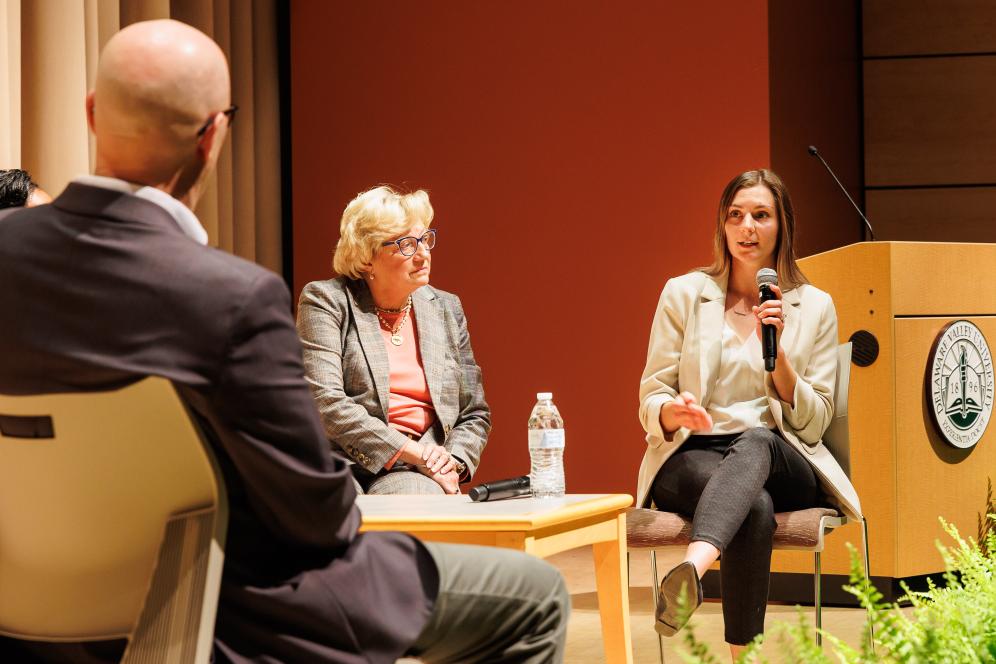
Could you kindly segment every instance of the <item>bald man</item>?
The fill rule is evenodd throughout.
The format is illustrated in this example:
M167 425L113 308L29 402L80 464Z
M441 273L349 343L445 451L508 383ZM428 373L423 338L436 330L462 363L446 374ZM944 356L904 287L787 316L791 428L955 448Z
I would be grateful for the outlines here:
M402 533L357 534L360 518L346 462L330 453L304 374L287 288L277 275L206 245L207 235L192 211L217 160L236 109L229 97L229 72L221 50L202 33L173 20L133 24L113 37L102 52L94 91L87 96L86 113L96 140L96 175L77 177L51 205L7 214L0 223L0 393L33 393L111 389L154 374L171 378L216 451L228 490L230 519L215 642L216 662L392 662L407 652L431 662L553 662L561 660L569 602L559 573L544 562L515 552L484 548L425 544ZM116 658L115 644L103 644L64 658ZM24 661L24 653L3 657L3 661Z

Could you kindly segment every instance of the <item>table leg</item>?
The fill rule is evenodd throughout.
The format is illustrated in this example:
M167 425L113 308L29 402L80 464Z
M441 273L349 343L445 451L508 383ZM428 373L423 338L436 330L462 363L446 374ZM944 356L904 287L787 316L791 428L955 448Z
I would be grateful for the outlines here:
M593 552L601 623L607 664L632 664L633 660L631 639L628 594L628 584L625 563L626 530L625 513L620 513L616 519L616 539L593 544Z

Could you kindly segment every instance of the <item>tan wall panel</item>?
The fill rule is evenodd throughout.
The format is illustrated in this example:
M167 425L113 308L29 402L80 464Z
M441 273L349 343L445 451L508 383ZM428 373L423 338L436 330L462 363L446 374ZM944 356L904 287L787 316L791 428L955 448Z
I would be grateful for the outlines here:
M897 527L898 541L897 576L909 576L935 572L944 567L934 542L950 543L937 518L942 517L957 527L963 535L976 535L976 514L985 507L987 476L996 475L996 427L991 424L977 445L969 450L961 450L947 444L935 430L924 391L924 380L931 348L936 336L952 318L911 318L896 320L897 499ZM996 317L969 319L981 329L992 349L996 347Z
M837 312L839 340L845 342L855 330L863 329L872 332L880 343L880 357L869 367L852 366L849 403L852 479L868 522L872 575L892 576L895 568L895 481L891 470L895 468L893 410L892 324L889 280L891 253L889 244L861 243L803 259L799 263L813 284L832 294ZM846 531L828 538L824 566L825 573L846 574L849 569L849 559L844 542L860 545L861 535L858 527L848 527ZM806 571L797 569L777 571Z
M996 314L996 244L889 242L892 255L892 313L896 316L955 316L973 314Z
M996 56L927 59L873 60L864 62L865 89L865 186L892 185L992 183L996 178L996 110L992 103L993 83L996 79Z
M21 11L20 0L0 0L0 169L18 168L21 163L21 138L19 128L21 124L21 41L20 37Z
M991 52L996 50L996 4L990 0L917 0L914 7L909 0L865 0L861 3L863 11L862 26L865 56L912 55L938 53Z
M33 180L54 196L75 176L87 172L89 166L88 133L83 105L86 94L84 12L83 3L68 3L55 0L40 0L21 4L22 85L21 112L21 167L31 172ZM53 44L58 44L62 57L51 58Z
M932 241L939 242L996 242L996 187L980 188L879 190L865 191L866 212L874 227L877 239L884 240Z

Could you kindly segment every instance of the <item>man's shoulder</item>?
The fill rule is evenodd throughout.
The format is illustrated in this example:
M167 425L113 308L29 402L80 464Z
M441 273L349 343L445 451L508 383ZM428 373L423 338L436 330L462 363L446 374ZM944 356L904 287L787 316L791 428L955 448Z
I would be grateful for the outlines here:
M247 297L258 291L281 292L289 297L289 291L282 277L276 273L251 261L231 254L219 249L190 243L185 249L191 263L187 273L192 285L205 296L213 298L227 295L234 297Z
M9 208L0 209L0 221L2 221L11 215L15 213L24 209L25 208L14 207Z

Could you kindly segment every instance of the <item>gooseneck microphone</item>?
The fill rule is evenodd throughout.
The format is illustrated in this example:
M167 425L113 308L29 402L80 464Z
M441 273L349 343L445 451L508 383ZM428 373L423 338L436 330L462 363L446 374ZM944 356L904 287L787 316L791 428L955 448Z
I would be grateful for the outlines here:
M772 324L762 324L762 355L767 373L775 370L777 352L777 330ZM759 302L763 303L778 298L770 287L778 283L777 272L769 268L761 268L756 275L756 282L759 288Z
M529 475L480 484L469 491L469 495L472 501L479 502L498 500L525 495L531 493Z
M833 178L840 189L857 212L862 219L869 232L872 241L875 240L874 232L868 219L849 194L846 189L837 177L834 172L820 154L815 146L811 145L806 149L810 155L818 158L825 168Z

